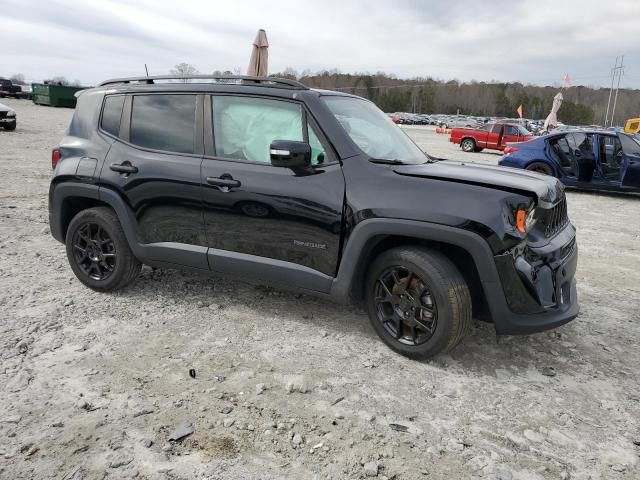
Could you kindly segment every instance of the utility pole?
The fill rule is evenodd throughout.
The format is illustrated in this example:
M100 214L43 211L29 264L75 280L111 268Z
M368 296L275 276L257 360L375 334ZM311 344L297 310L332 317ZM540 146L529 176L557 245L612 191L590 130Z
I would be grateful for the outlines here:
M611 126L613 126L613 124L619 88L624 71L624 64L623 66L624 55L616 58L615 65L611 71L611 84L604 125L604 127ZM614 97L613 107L611 110L611 117L609 117L612 97ZM615 96L613 95L614 85L616 85L615 92ZM615 84L617 79L617 85Z

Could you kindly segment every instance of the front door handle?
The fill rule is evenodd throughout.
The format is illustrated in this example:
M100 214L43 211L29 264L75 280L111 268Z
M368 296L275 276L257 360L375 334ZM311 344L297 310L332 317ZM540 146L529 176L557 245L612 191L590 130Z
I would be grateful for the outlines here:
M111 164L110 167L111 170L116 172L128 174L136 173L138 172L138 168L132 165L132 164L128 162L124 162L121 164Z
M231 188L237 187L241 187L241 182L232 178L231 176L224 175L220 177L207 177L206 180L207 184L214 186L221 187L227 191Z

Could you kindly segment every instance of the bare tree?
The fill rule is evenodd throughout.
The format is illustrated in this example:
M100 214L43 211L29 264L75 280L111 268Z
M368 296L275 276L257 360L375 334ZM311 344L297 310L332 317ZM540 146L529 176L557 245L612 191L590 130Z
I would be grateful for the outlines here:
M282 77L287 78L294 80L296 80L301 77L299 77L298 71L291 67L286 67L284 71L282 73Z
M57 85L62 85L64 86L69 85L69 81L63 76L56 76L44 81L44 83L52 84Z
M22 73L18 73L11 76L10 79L14 84L22 85L26 85L25 77Z
M180 76L184 76L195 75L200 73L194 66L184 62L174 65L174 68L170 70L170 74ZM186 79L181 81L184 83L189 82Z

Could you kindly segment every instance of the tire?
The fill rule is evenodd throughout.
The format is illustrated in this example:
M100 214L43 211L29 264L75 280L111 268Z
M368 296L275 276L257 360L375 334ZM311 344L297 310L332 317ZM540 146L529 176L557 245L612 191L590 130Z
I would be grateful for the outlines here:
M9 125L4 125L3 128L7 131L14 131L16 128L17 124L13 123L15 124Z
M527 170L532 171L551 176L555 176L554 175L553 171L549 165L544 162L533 162L526 167Z
M69 263L76 277L86 286L96 291L107 292L118 290L130 284L139 274L142 266L138 259L133 255L121 226L114 211L107 207L97 207L81 211L70 222L66 235L66 250Z
M472 302L470 292L462 275L449 259L437 251L418 247L402 247L388 250L376 258L368 271L366 281L366 301L369 318L374 329L383 342L393 350L408 357L424 359L452 350L472 328ZM400 281L393 284L395 280L393 270L397 270ZM395 325L400 325L401 334L394 330ZM402 277L402 271L407 271L407 277ZM429 329L422 329L422 325L427 325ZM399 298L404 291L405 299ZM418 323L418 327L412 327L413 323ZM411 303L411 297L418 302ZM404 313L404 320L400 319Z
M461 147L464 152L474 152L476 148L476 145L474 140L470 138L466 138L461 141Z

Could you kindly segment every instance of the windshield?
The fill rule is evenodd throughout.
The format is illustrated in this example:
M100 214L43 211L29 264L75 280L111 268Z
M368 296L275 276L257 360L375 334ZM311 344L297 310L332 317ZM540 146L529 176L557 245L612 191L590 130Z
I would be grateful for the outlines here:
M630 135L620 134L619 136L623 150L626 155L636 156L640 156L640 142L637 138Z
M366 100L352 97L334 96L325 96L321 98L357 146L372 159L394 161L414 164L427 162L428 158L412 140L388 117L372 103Z

